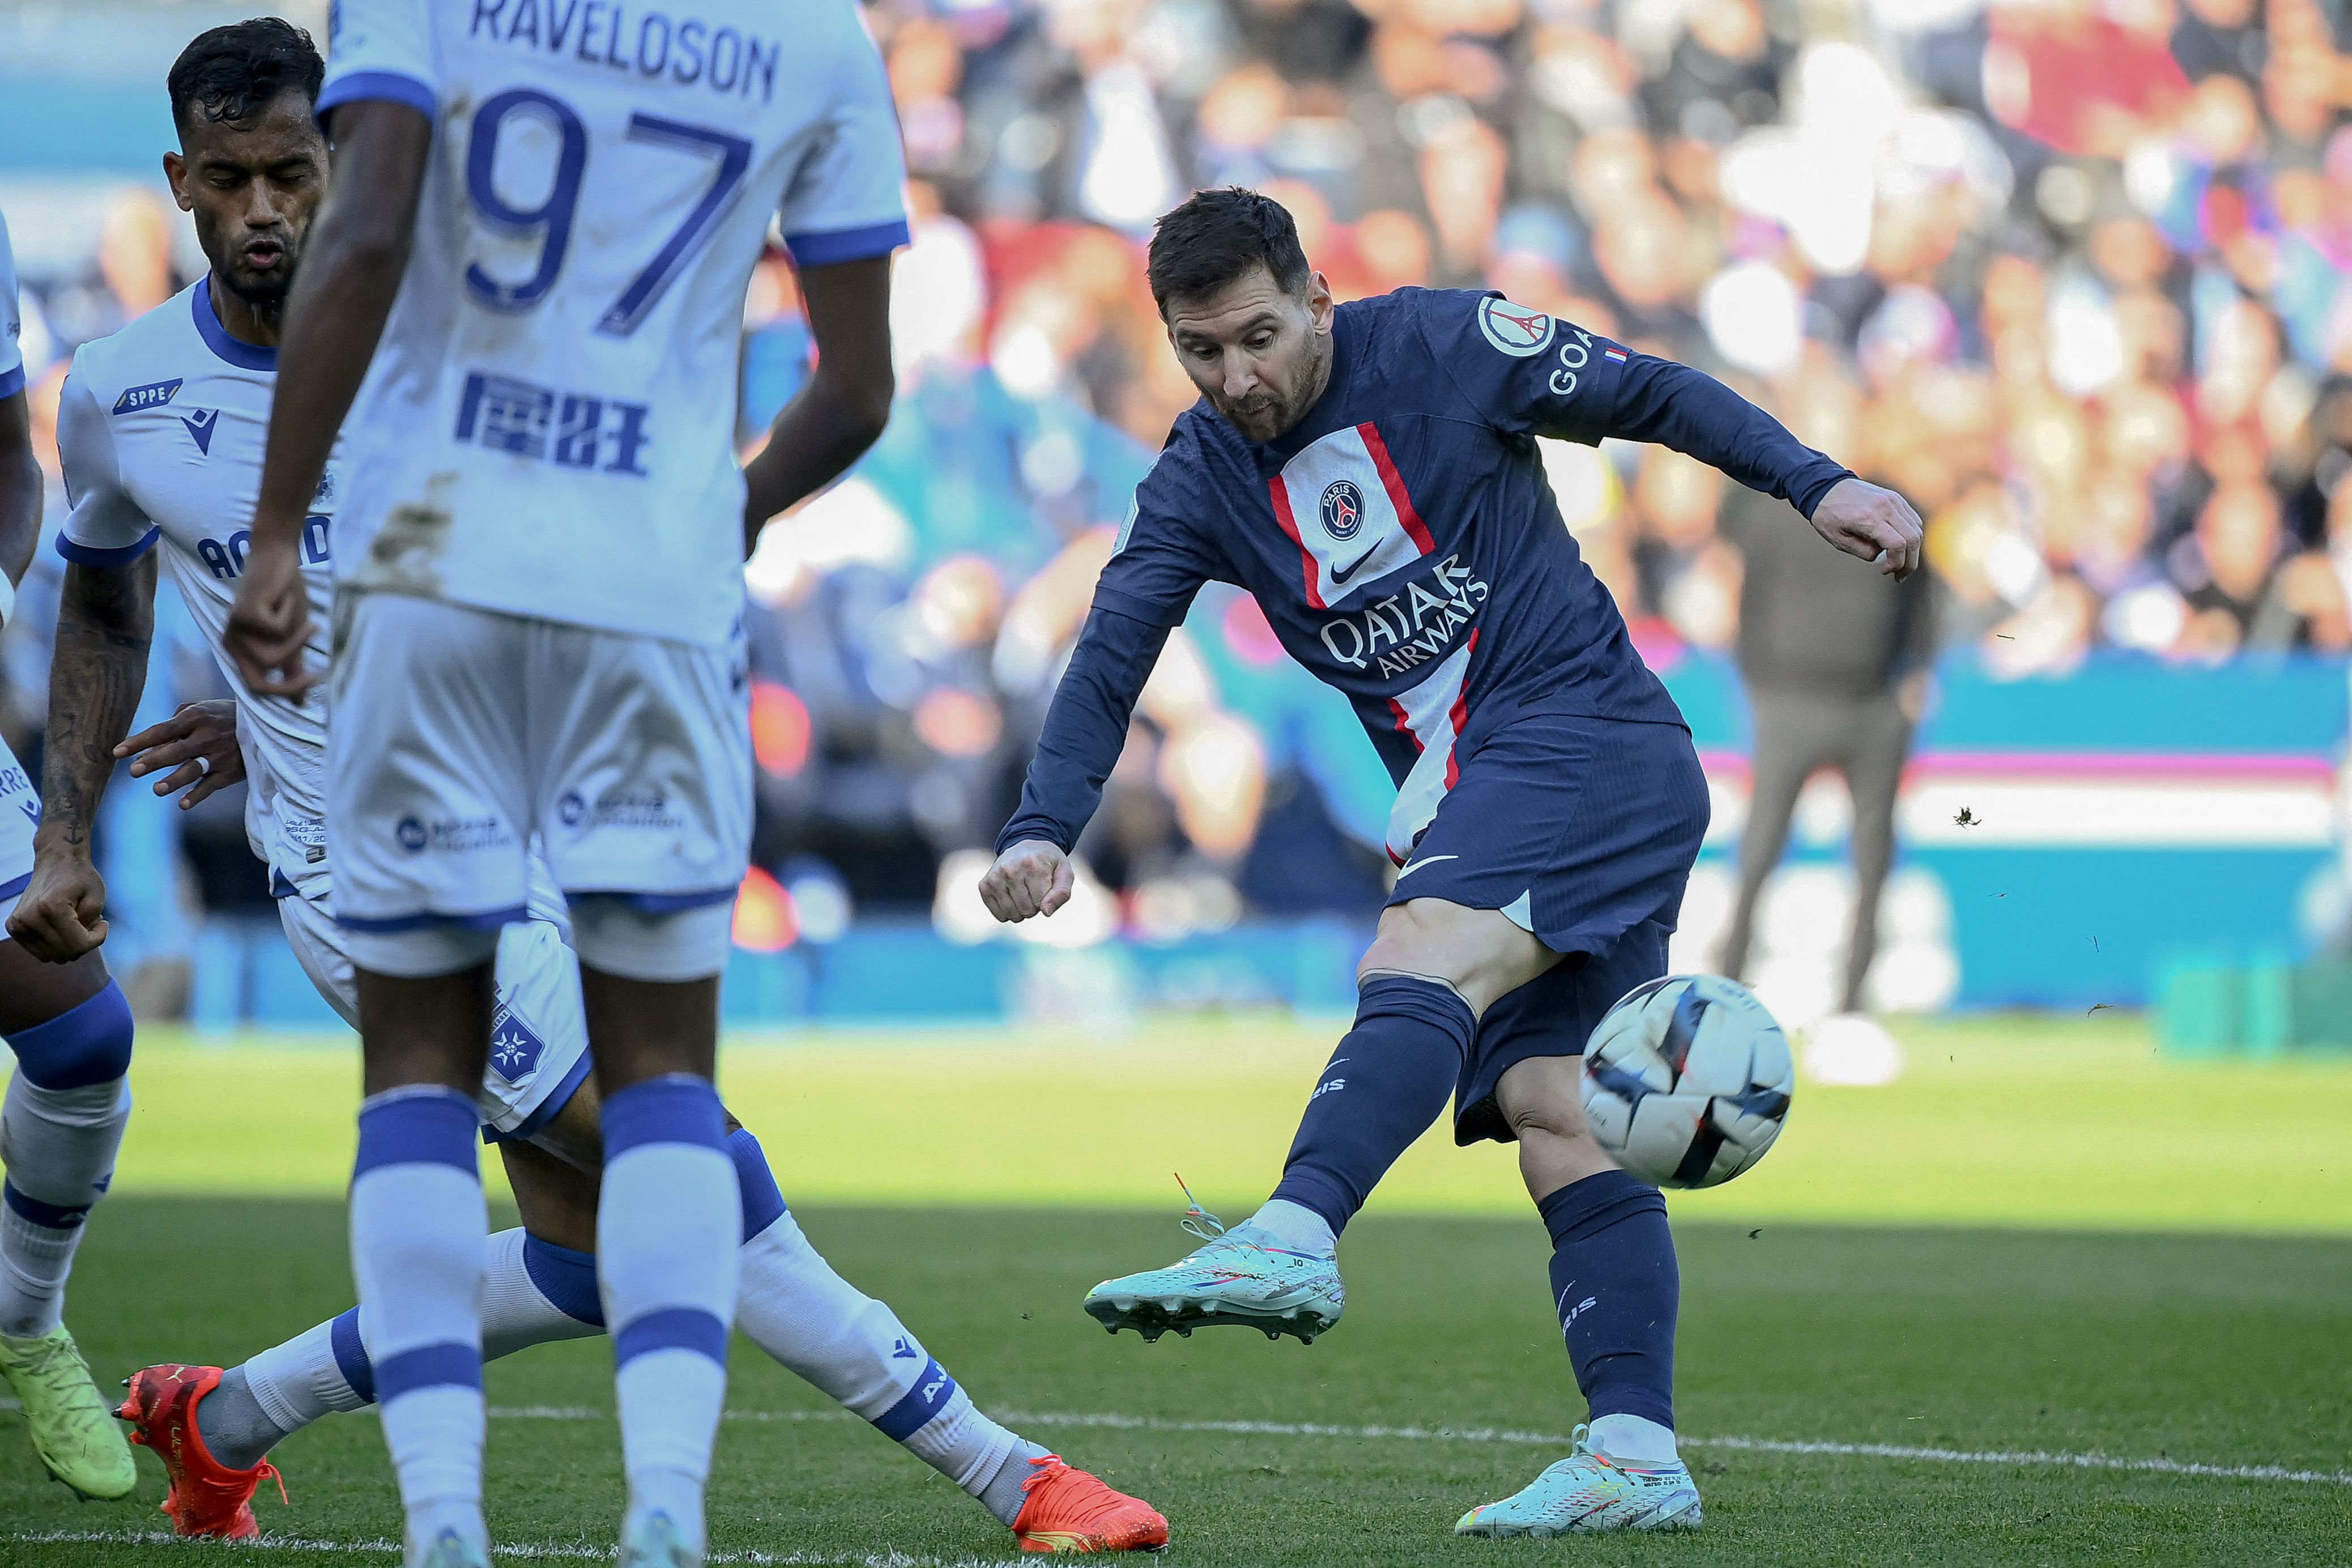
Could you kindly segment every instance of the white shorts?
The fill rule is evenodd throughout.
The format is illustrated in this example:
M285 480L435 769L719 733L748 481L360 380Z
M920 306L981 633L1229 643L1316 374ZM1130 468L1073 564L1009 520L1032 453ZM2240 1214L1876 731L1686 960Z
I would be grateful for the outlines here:
M5 922L30 879L35 858L33 841L39 816L39 801L30 776L15 757L5 740L0 740L0 922ZM8 940L4 930L0 930L0 941Z
M541 880L533 888L527 918L503 926L498 941L491 1048L478 1101L486 1133L525 1142L569 1101L591 1068L576 960L564 939L563 907L551 882ZM355 1029L358 1026L357 984L344 934L331 910L331 895L315 898L293 894L277 900L281 922L290 946L319 993Z
M402 594L346 592L338 596L328 783L329 847L338 920L353 931L388 935L434 926L480 929L524 917L533 836L566 896L614 895L646 917L724 911L746 872L752 814L747 682L736 645L709 647L509 616ZM716 973L726 962L724 919L699 922L717 937L702 973ZM580 951L593 963L603 963L583 931Z

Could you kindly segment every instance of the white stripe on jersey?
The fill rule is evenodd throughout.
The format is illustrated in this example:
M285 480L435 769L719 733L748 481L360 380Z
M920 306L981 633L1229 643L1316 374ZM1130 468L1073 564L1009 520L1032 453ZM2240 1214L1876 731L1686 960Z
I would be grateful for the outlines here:
M1397 730L1411 738L1420 753L1401 787L1389 820L1385 846L1393 863L1405 866L1415 843L1460 775L1455 748L1467 716L1465 690L1469 661L1479 639L1479 629L1474 629L1463 646L1444 660L1423 680L1389 702Z

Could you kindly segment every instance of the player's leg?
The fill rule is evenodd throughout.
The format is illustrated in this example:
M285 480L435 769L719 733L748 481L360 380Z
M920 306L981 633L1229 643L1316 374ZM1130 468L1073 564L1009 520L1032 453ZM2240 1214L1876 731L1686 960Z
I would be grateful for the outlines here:
M1172 1267L1106 1280L1088 1293L1084 1309L1112 1331L1132 1326L1146 1336L1230 1322L1310 1341L1336 1322L1345 1301L1336 1261L1336 1238L1395 1160L1435 1121L1463 1076L1484 1008L1557 963L1559 956L1514 916L1577 810L1597 741L1580 736L1577 754L1564 757L1558 741L1512 725L1480 746L1425 827L1360 967L1357 1016L1311 1091L1279 1185L1250 1221L1226 1233L1198 1211L1186 1223L1209 1243Z
M354 1276L370 1325L382 1421L404 1502L409 1557L486 1563L488 1544L481 1512L480 1295L487 1223L475 1134L494 1002L493 962L500 927L524 914L530 809L522 744L526 715L521 687L525 622L404 595L345 593L337 602L338 651L331 674L336 722L327 787L335 910L357 977L365 1084L350 1206Z
M1170 1329L1187 1336L1195 1327L1236 1324L1309 1342L1336 1324L1345 1302L1336 1258L1337 1237L1393 1163L1437 1119L1456 1085L1485 1005L1557 963L1558 957L1502 913L1436 900L1419 899L1389 907L1360 968L1357 1016L1311 1091L1278 1186L1249 1221L1226 1232L1196 1207L1186 1225L1208 1243L1172 1267L1106 1280L1088 1293L1084 1309L1112 1331L1133 1326L1149 1340Z
M1671 1378L1680 1279L1661 1194L1617 1167L1591 1135L1582 1111L1580 1056L1591 1032L1621 995L1666 973L1668 943L1707 819L1706 786L1685 732L1669 727L1602 723L1593 734L1605 762L1580 799L1574 828L1554 851L1556 872L1537 882L1527 910L1546 942L1570 956L1556 969L1487 1010L1458 1100L1457 1138L1517 1142L1522 1176L1553 1240L1549 1290L1591 1422L1569 1455L1513 1497L1473 1510L1457 1523L1457 1532L1493 1535L1696 1527L1701 1519L1698 1495L1675 1449Z
M134 1032L129 1005L95 952L62 967L40 963L16 942L0 934L0 1032L16 1058L0 1109L0 1163L6 1170L0 1191L0 1371L22 1405L36 1453L52 1475L85 1496L111 1500L128 1495L137 1479L131 1455L63 1319L64 1290L89 1214L107 1190L131 1104L126 1078ZM0 896L0 921L16 900L12 892Z
M702 1495L724 1394L726 1346L739 1287L740 1193L714 1084L719 978L729 950L732 899L748 865L751 781L745 690L731 648L673 643L538 622L531 626L525 678L535 704L531 747L534 808L549 865L568 894L601 1111L604 1165L597 1237L604 1306L615 1342L617 1399L629 1495L623 1525L623 1559L698 1562L704 1546Z

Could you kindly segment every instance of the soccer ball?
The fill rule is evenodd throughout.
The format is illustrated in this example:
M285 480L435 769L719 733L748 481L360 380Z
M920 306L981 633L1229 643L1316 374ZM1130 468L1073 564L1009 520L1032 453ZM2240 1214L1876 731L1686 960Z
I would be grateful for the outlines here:
M1587 1119L1599 1142L1625 1171L1661 1186L1699 1189L1725 1183L1755 1164L1771 1146L1788 1113L1795 1081L1790 1049L1775 1018L1746 987L1727 978L1704 974L1670 976L1642 984L1615 1004L1593 1032L1584 1057L1583 1100Z

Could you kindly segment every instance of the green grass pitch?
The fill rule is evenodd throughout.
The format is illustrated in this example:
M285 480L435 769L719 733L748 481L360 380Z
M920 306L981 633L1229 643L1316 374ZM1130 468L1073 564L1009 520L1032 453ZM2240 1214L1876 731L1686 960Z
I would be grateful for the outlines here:
M1451 1538L1460 1510L1514 1489L1554 1457L1581 1408L1548 1304L1544 1241L1501 1150L1419 1146L1346 1240L1347 1321L1311 1349L1230 1330L1153 1344L1104 1334L1076 1310L1087 1284L1181 1251L1171 1164L1233 1219L1264 1193L1329 1031L1295 1025L1155 1026L1124 1044L881 1038L735 1051L724 1070L730 1100L762 1136L809 1232L848 1277L890 1302L986 1406L1171 1515L1171 1564L1478 1563L2340 1563L2352 1559L2352 1217L2340 1131L2352 1066L2322 1062L2184 1067L2158 1061L2136 1021L1989 1021L1910 1029L1911 1074L1885 1091L1801 1089L1786 1140L1758 1171L1717 1193L1674 1199L1685 1285L1677 1405L1709 1512L1702 1536L1499 1543ZM216 1050L160 1038L142 1047L140 1106L115 1194L97 1215L76 1276L69 1318L104 1380L156 1359L233 1362L349 1304L340 1188L356 1074L348 1051L305 1047ZM713 1548L743 1561L910 1567L1011 1558L1007 1537L971 1501L739 1341L713 1496ZM489 1506L497 1536L526 1560L607 1561L620 1487L606 1351L597 1341L540 1349L492 1366ZM280 1447L294 1506L256 1505L282 1546L254 1560L387 1563L399 1517L375 1423L334 1417ZM150 1458L135 1501L81 1505L37 1473L15 1411L0 1410L0 1564L87 1565L222 1560L222 1549L152 1542L162 1478Z

